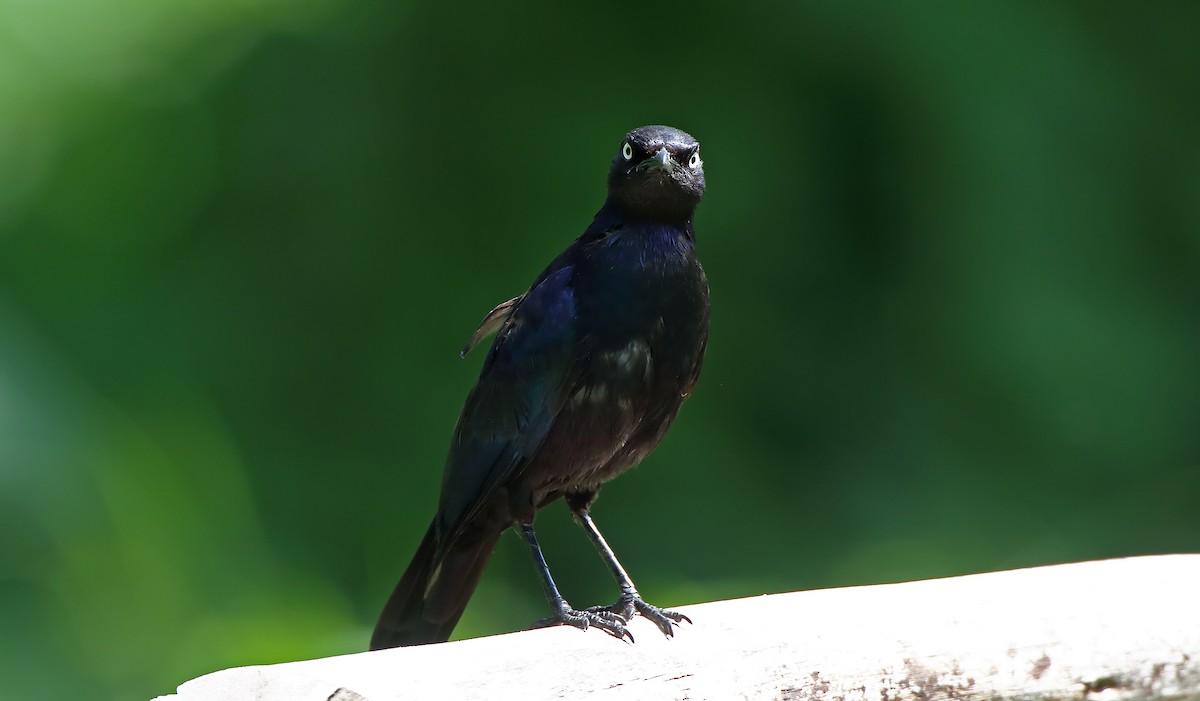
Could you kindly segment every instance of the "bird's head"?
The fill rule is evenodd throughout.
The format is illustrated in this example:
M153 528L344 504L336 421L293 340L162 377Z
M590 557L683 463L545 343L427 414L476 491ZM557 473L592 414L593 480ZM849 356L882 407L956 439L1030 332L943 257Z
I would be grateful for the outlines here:
M683 131L668 126L654 125L637 128L626 134L613 161L608 180L610 201L631 214L654 219L689 220L706 187L698 140Z

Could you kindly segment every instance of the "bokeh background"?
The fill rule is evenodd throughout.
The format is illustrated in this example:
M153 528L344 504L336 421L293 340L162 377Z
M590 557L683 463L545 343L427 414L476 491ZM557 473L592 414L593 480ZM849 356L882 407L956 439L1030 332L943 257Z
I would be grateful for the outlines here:
M369 0L0 1L0 679L11 698L145 699L212 669L358 651L432 515L449 432L483 355L456 356L486 310L519 292L587 223L602 201L606 168L625 130L649 122L681 126L702 140L710 188L696 224L714 303L710 352L702 381L664 445L642 466L606 488L594 514L646 595L663 604L1200 548L1200 5L1192 3L889 2L579 3L546 7ZM546 611L525 551L506 537L456 635L462 638L522 628ZM538 520L550 561L569 599L583 606L616 595L590 546L558 505Z

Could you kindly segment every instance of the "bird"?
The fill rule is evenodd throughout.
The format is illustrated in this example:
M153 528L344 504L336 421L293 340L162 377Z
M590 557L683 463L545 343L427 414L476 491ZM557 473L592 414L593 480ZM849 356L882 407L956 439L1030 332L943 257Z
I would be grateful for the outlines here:
M444 469L437 511L412 560L383 608L369 644L372 650L447 641L458 622L503 531L516 528L527 545L552 614L536 626L567 625L586 630L591 626L633 643L627 625L636 614L651 620L668 638L687 616L646 603L596 526L589 511L603 484L641 461L659 444L697 383L707 346L710 309L708 280L696 256L694 216L706 187L699 142L686 132L665 125L649 125L626 132L608 171L606 200L584 232L543 270L526 292L495 307L484 319L461 353L462 357L491 334L496 334L456 424ZM573 609L556 586L533 527L536 512L562 498L615 578L620 593L614 605Z

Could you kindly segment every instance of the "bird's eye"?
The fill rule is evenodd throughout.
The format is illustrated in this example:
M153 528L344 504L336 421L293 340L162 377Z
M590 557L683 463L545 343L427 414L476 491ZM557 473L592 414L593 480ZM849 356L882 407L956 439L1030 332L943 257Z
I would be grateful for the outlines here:
M701 161L698 149L690 156L688 163L689 167L695 168L700 165Z
M630 143L626 142L623 146L622 151L622 156L627 162L633 158L633 149Z

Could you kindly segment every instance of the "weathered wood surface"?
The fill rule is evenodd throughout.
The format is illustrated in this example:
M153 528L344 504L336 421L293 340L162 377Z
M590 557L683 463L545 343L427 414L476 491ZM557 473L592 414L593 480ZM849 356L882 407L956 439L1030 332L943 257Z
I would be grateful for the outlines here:
M632 623L636 644L622 643L600 632L560 628L537 630L444 644L220 671L183 684L172 701L352 701L493 699L690 700L771 699L817 701L1053 700L1200 699L1200 555L1170 555L1074 564L898 584L800 592L680 607L695 622L667 640L644 619Z

